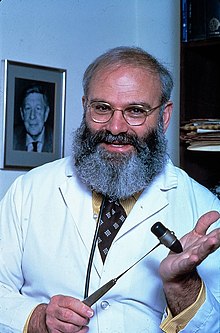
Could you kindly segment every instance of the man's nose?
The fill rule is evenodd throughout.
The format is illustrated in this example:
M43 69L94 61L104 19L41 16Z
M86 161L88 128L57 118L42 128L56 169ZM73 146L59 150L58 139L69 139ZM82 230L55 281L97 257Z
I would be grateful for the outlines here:
M36 112L34 108L32 108L30 112L30 118L33 119L36 117Z
M124 120L123 114L121 110L115 110L112 117L107 124L107 128L106 129L110 131L113 135L116 135L120 133L126 133L128 130L129 125L128 124L125 119Z

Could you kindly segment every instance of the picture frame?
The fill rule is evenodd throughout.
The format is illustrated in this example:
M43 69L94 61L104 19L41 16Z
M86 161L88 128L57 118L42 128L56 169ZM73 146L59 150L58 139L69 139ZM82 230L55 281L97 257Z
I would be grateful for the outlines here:
M24 169L28 170L46 163L63 157L64 147L65 98L66 90L66 70L64 69L43 66L4 59L4 103L3 146L3 169ZM31 141L36 140L35 148L33 148L34 142Z

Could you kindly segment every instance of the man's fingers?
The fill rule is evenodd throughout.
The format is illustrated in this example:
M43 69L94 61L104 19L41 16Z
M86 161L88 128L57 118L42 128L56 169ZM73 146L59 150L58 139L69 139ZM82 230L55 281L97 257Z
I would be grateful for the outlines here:
M92 317L94 313L92 309L83 303L78 299L68 296L56 295L51 298L51 302L49 303L56 305L60 308L66 309L74 311L74 313L78 313L79 315L84 316L90 318Z
M89 322L89 318L91 318L93 314L93 310L77 299L69 296L55 295L51 299L46 309L46 324L48 328L49 332L54 330L54 329L60 332L80 332L84 333L88 331L86 326Z
M220 213L216 211L211 211L207 213L206 213L200 217L197 223L196 224L195 228L195 232L200 235L205 235L207 231L211 224L217 221L220 217Z

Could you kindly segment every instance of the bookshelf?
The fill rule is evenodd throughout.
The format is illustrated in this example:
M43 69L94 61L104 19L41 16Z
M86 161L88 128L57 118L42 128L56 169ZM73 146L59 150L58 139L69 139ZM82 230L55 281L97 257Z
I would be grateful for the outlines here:
M180 55L180 129L185 124L191 122L192 119L218 119L220 122L220 35L217 37L204 39L185 41L181 38ZM202 184L215 192L216 186L220 189L220 152L217 145L215 150L189 150L189 145L185 140L180 140L180 166L192 177ZM182 38L182 30L181 35Z

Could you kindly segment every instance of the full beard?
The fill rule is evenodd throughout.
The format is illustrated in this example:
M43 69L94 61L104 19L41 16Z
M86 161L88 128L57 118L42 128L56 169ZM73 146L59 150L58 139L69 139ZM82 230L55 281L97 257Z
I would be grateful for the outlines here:
M77 173L82 182L86 184L90 189L102 194L108 196L114 200L119 199L125 199L147 188L152 181L163 169L167 161L167 141L163 129L163 123L161 118L156 128L147 135L141 139L134 135L122 133L118 135L113 135L106 130L92 133L83 119L81 126L74 132L73 149L73 158ZM108 143L129 144L133 145L134 151L127 153L115 153L109 152L99 144L103 142Z

